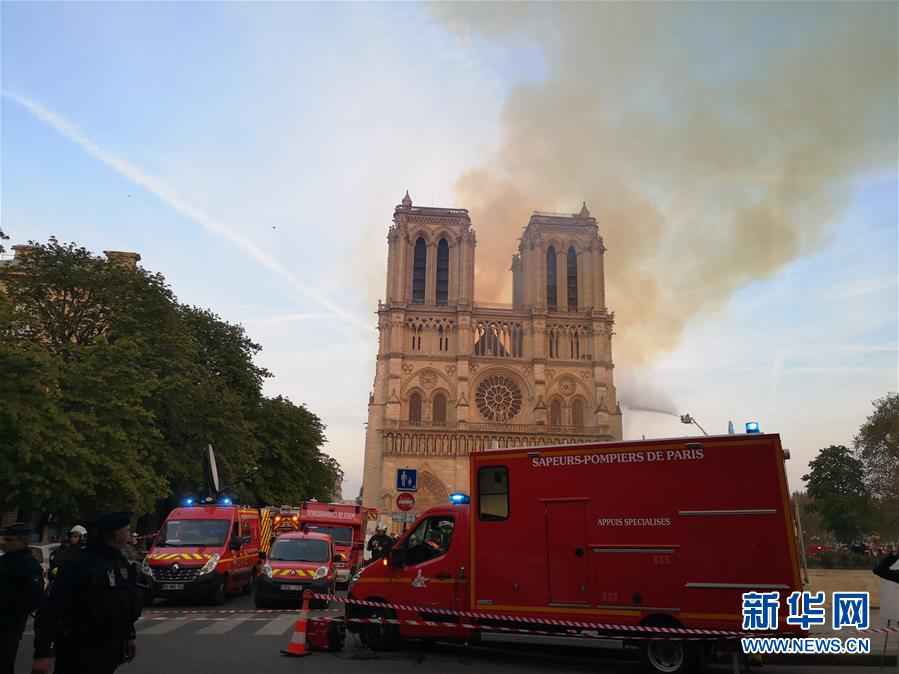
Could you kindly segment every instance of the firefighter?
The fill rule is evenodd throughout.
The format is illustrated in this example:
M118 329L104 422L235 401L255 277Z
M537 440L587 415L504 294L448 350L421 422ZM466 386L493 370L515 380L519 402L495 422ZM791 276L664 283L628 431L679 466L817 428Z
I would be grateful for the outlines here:
M39 612L35 624L35 646L33 672L50 672L51 658L56 657L56 674L75 674L81 672L96 674L111 674L122 663L132 660L136 653L134 624L140 615L142 606L140 590L137 585L136 570L125 558L123 550L129 539L128 532L131 513L105 513L96 523L97 535L91 535L90 545L80 557L62 567L45 603Z
M81 525L75 525L70 529L68 540L52 553L50 558L49 567L50 577L55 578L58 574L59 568L65 563L79 557L85 548L87 529Z
M391 546L391 538L387 536L385 526L377 527L375 535L369 540L367 548L371 554L371 559L375 560L387 554Z
M1 530L0 547L5 553L0 559L0 674L12 674L18 648L29 614L39 607L43 593L43 572L27 546L31 531L25 524L18 523Z

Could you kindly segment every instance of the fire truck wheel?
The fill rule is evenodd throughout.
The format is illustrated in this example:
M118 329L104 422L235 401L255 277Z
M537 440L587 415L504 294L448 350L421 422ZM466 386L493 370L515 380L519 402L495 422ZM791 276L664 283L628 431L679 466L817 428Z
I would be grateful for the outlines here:
M679 674L687 672L701 672L705 662L703 644L665 639L653 639L645 641L641 649L643 663L652 671L667 674Z
M363 624L359 633L362 643L374 651L388 651L396 649L400 644L399 630L395 625L377 624ZM392 609L371 608L366 611L360 611L359 617L368 618L395 618L395 613Z

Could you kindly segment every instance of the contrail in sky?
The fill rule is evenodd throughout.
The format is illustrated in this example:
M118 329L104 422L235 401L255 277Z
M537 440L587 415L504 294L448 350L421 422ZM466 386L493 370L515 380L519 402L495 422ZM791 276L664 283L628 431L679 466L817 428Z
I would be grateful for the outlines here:
M260 247L228 226L182 198L166 183L145 173L142 169L128 161L106 151L68 120L27 97L4 89L1 95L14 101L26 109L36 118L54 129L63 136L78 145L87 153L154 195L177 212L236 245L263 266L279 275L304 296L323 307L331 314L372 332L374 327L359 319L298 279L293 273Z

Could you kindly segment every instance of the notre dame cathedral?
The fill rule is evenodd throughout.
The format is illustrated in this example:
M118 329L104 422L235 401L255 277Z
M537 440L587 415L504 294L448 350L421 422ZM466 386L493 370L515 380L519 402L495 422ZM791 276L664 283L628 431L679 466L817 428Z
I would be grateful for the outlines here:
M363 484L363 505L379 509L381 523L396 531L391 515L396 511L396 470L418 469L415 513L446 502L453 491L469 492L468 454L486 449L621 439L622 422L614 385L611 340L614 315L605 307L604 246L596 221L585 206L576 214L534 212L522 233L517 253L512 256L513 305L477 304L474 296L476 236L467 210L414 206L408 192L395 210L389 234L385 301L379 303L379 346L373 392L369 401Z

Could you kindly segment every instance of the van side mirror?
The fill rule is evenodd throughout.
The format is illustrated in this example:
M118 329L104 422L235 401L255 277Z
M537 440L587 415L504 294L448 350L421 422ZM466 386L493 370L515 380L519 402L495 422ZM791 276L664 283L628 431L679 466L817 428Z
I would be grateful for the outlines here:
M406 549L403 547L398 547L390 550L388 554L389 565L396 568L401 568L404 566L406 558Z
M233 551L239 551L242 546L242 540L239 538L232 538L229 545L229 549Z

